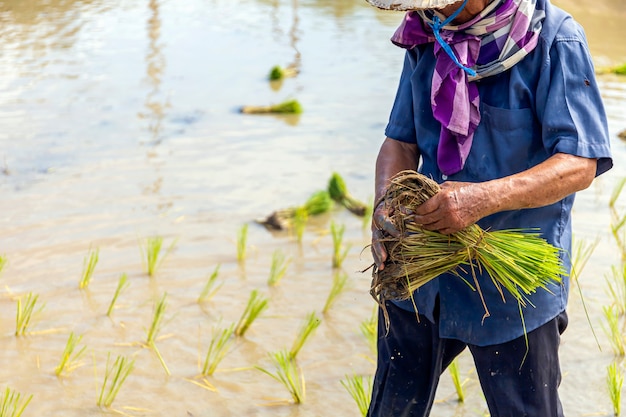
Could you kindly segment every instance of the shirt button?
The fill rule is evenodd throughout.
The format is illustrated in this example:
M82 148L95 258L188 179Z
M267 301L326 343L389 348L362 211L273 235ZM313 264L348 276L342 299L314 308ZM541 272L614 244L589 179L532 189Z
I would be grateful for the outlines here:
M448 178L448 176L444 174L442 176L442 180L446 181Z

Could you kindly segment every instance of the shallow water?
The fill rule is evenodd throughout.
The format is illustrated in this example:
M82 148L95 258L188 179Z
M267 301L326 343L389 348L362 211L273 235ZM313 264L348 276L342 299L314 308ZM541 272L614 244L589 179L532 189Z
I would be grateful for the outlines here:
M0 360L0 381L33 399L24 415L65 416L105 415L96 405L108 354L134 357L135 367L112 406L127 415L200 416L304 416L357 415L359 409L340 382L347 374L373 374L372 354L358 327L373 311L368 274L358 272L369 266L368 235L361 219L339 209L312 221L299 245L290 235L269 232L252 221L281 208L302 204L313 192L324 188L333 170L342 174L352 194L365 202L372 198L374 160L396 88L403 53L387 41L402 15L378 11L359 0L227 1L220 0L146 1L0 0L0 235L0 253L10 261L1 274L0 333L4 347ZM563 404L568 416L612 415L611 403L605 388L606 368L614 358L603 327L602 307L608 303L605 276L621 261L609 229L613 219L607 203L616 184L626 175L622 161L626 150L616 134L626 127L626 79L603 75L600 80L609 116L616 167L579 195L575 213L575 233L579 239L600 241L580 279L589 316L588 323L578 292L572 291L569 328L562 338ZM253 368L255 364L271 368L267 354L290 346L307 313L323 309L335 272L331 266L332 242L328 230L331 220L346 226L344 243L351 248L340 272L348 275L349 284L297 357L307 384L307 399L302 405L268 405L290 396L282 385ZM562 2L586 27L592 52L598 65L615 65L626 61L626 31L624 6L617 0ZM195 383L214 328L238 321L253 288L269 298L269 306L208 379L212 391ZM462 355L461 372L466 379L466 403L457 404L450 378L444 375L434 414L441 416L483 416L486 410L470 358ZM143 270L139 242L158 234L173 248L152 279ZM237 111L241 105L273 103L296 97L305 108L302 116L243 116ZM44 307L27 336L14 336L17 298L33 292ZM163 326L156 343L172 375L168 376L153 352L141 346L152 319L153 305L166 293L167 306ZM83 336L83 366L59 379L53 374L71 331ZM276 288L266 284L274 251L281 250L291 259L286 276ZM269 85L265 75L276 64L298 66L301 74L278 85ZM100 258L88 289L77 289L86 255L98 247ZM209 303L196 303L205 282L218 265L221 287ZM242 224L250 224L246 261L242 267L236 260L236 238ZM125 272L131 285L120 297L111 319L105 314L119 278ZM621 215L626 205L622 196L615 207Z

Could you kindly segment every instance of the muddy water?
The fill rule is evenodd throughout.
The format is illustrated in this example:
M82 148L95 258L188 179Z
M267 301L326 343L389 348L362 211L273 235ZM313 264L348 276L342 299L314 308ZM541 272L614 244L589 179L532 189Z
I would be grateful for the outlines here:
M387 41L402 15L377 11L358 0L258 1L189 0L185 1L74 1L0 0L0 253L9 260L1 275L0 312L0 380L7 386L33 398L24 415L78 416L107 414L96 405L108 354L135 358L135 367L113 403L113 409L133 416L358 416L358 409L340 381L350 374L373 374L372 354L358 327L373 311L367 274L358 272L370 264L362 220L338 208L309 224L300 243L288 235L269 232L252 221L280 208L301 204L317 189L323 189L333 170L341 173L353 195L368 202L372 191L372 167L395 90L402 53ZM614 187L626 174L620 162L626 152L616 133L626 127L626 80L611 75L600 78L608 113L617 166L579 195L575 216L576 237L599 243L579 280L590 317L588 323L578 292L572 291L570 328L563 337L563 402L569 416L611 415L612 409L605 387L606 368L614 358L603 325L602 307L608 303L605 276L621 261L610 232L612 217L607 204ZM620 1L561 1L584 25L598 66L626 62L626 13ZM290 346L304 318L315 310L323 321L297 357L307 384L306 400L301 406L274 404L290 397L283 386L252 367L259 365L272 369L266 355ZM236 344L204 386L197 385L201 364L209 345L212 329L237 322L253 289L269 299L269 307ZM460 358L468 401L457 405L450 378L444 375L436 404L438 416L483 416L486 410L469 356ZM290 117L246 117L237 112L241 105L273 103L296 97L304 107L303 115ZM139 242L157 234L173 247L153 278L144 273ZM37 294L43 309L24 336L14 336L17 299L29 293ZM83 336L82 366L60 379L54 375L70 331ZM156 302L165 295L167 304L157 346L171 375L167 374L153 351L143 347ZM339 272L331 268L332 242L328 230L331 220L345 226L344 243L350 250ZM279 249L291 259L286 274L278 287L267 287L272 254ZM325 315L320 315L336 273L346 273L349 285ZM269 85L265 75L276 65L296 65L301 74L278 85ZM85 257L97 247L100 257L88 289L77 289ZM220 289L208 304L196 302L206 280L219 265ZM245 264L236 260L236 235L243 224L250 224ZM130 280L110 318L105 314L121 274ZM623 198L616 203L618 214L626 209Z

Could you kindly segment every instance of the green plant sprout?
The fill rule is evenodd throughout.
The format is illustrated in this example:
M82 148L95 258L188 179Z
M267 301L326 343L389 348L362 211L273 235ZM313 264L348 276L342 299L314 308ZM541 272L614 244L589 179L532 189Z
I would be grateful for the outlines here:
M153 277L164 260L174 247L176 241L173 242L163 254L161 254L163 247L163 237L159 236L152 236L145 239L144 243L140 244L140 247L144 269L150 277Z
M352 196L348 191L346 183L339 173L335 172L331 175L328 185L328 190L332 199L347 209L352 213L358 216L365 216L367 209L367 205Z
M341 268L344 261L348 254L350 247L350 245L344 248L343 241L344 234L345 230L345 225L338 227L335 221L331 221L330 228L333 244L332 268Z
M86 348L84 345L79 351L75 352L77 346L82 339L82 336L77 336L71 331L59 363L55 369L55 373L58 377L63 374L69 374L75 369L81 366L79 360Z
M289 353L290 356L295 359L295 358L303 346L306 341L319 326L321 323L321 319L317 317L317 316L314 310L313 312L309 313L301 327L297 336L293 343Z
M161 354L156 345L156 339L161 330L165 311L167 305L166 301L167 293L164 293L160 300L156 302L153 311L153 319L147 334L146 345L154 351L158 358L167 375L171 374Z
M303 373L294 360L287 351L283 350L269 354L277 373L273 373L259 366L255 366L255 368L275 379L283 384L290 393L294 403L299 404L304 402L305 398L305 381Z
M626 312L626 263L622 263L621 269L613 265L611 268L611 274L606 276L607 287L609 295L613 301L613 303L616 307L619 315L624 315Z
M626 225L626 215L622 216L621 219L616 217L614 214L611 226L611 231L614 238L620 251L622 260L626 260L626 227L623 226Z
M205 284L197 300L198 303L203 303L209 301L215 294L223 284L216 286L217 279L219 274L220 264L218 264L214 270Z
M105 407L110 408L123 384L133 369L135 361L123 356L119 355L111 365L110 360L110 351L107 356L106 370L104 379L97 402L98 407Z
M207 376L212 375L221 361L226 355L233 341L232 337L234 333L234 324L227 328L219 330L214 330L212 338L207 352L201 374Z
M0 401L0 417L20 417L31 400L33 396L33 394L23 399L21 394L7 387Z
M237 259L239 264L243 264L247 256L247 244L249 225L245 222L238 231L237 236Z
M324 306L322 311L324 315L327 313L335 302L338 296L346 289L346 285L348 280L348 275L345 273L337 271L333 277L333 283L330 291L328 295Z
M625 185L626 185L626 177L624 178L623 178L618 182L614 188L610 197L609 203L609 207L614 208L615 204L616 204L617 200L621 194Z
M281 80L288 77L295 77L298 73L298 69L291 67L283 67L279 65L275 65L270 71L268 77L270 81L276 81Z
M44 307L44 305L35 308L39 296L31 293L26 296L25 300L21 299L24 297L19 297L17 301L16 326L15 336L21 336L26 334L32 322L33 317L40 312Z
M464 382L461 381L460 373L458 364L458 360L456 357L450 364L448 368L457 394L457 400L460 402L464 402L465 395L463 389Z
M613 409L614 416L616 417L620 416L621 412L621 397L622 389L624 378L618 364L614 362L607 367L607 386Z
M309 214L305 207L300 207L295 210L293 218L293 227L295 234L297 243L301 243L304 235L304 233L309 216Z
M299 101L293 99L291 100L287 100L280 103L270 105L262 106L257 106L247 105L241 107L240 112L246 114L267 114L271 113L286 114L298 114L302 113L303 109Z
M234 332L236 336L244 336L244 335L251 325L268 306L268 299L260 295L259 294L258 290L252 290L245 309L236 325Z
M365 212L363 216L362 223L362 229L364 230L368 230L368 229L371 225L373 213L373 198L370 198L369 203L366 207Z
M0 275L1 275L4 268L8 263L8 261L5 255L0 255Z
M115 307L116 302L120 294L130 285L128 282L127 276L125 273L120 276L120 278L114 294L109 305L106 315L110 317Z
M377 335L378 313L378 305L373 310L373 312L369 319L362 321L360 325L360 329L362 334L365 338L371 351L375 354L377 351Z
M287 270L290 261L279 248L273 252L272 259L268 281L268 286L274 286L278 284L285 274Z
M99 249L97 248L93 250L90 250L89 255L84 258L83 267L81 278L79 282L79 289L86 289L90 282L99 259Z
M586 317L595 340L599 348L600 346L598 339L590 319L580 283L580 276L588 261L595 250L599 242L599 238L591 243L588 243L583 240L579 240L574 236L572 243L573 250L573 254L571 257L571 270L570 275L577 288Z
M362 416L366 417L370 403L372 391L372 380L371 376L354 375L350 376L346 375L344 379L339 382L344 386L356 403Z
M608 329L604 328L609 338L609 341L614 352L617 356L623 357L625 353L625 347L624 338L620 328L619 321L619 316L617 312L615 307L611 305L612 306L604 306L603 310L606 321L608 325Z

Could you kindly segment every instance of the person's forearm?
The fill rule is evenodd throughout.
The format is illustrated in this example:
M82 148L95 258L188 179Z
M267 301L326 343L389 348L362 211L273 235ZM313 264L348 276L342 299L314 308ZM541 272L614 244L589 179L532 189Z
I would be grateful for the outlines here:
M384 194L389 184L389 179L402 170L416 170L418 166L419 156L417 145L399 141L390 138L386 138L381 147L376 162L375 185L375 202L379 201Z
M494 180L474 183L449 181L442 183L440 192L415 209L413 221L428 230L435 230L445 234L451 234L463 229L485 217L498 212L540 207L555 203L569 195L588 187L594 179L596 171L596 160L563 154L557 154L540 164L520 173Z
M486 182L479 185L486 202L485 211L481 217L498 212L512 210L541 207L557 202L569 195L588 187L595 177L596 167L596 160L559 153L542 163L523 172L500 179Z

